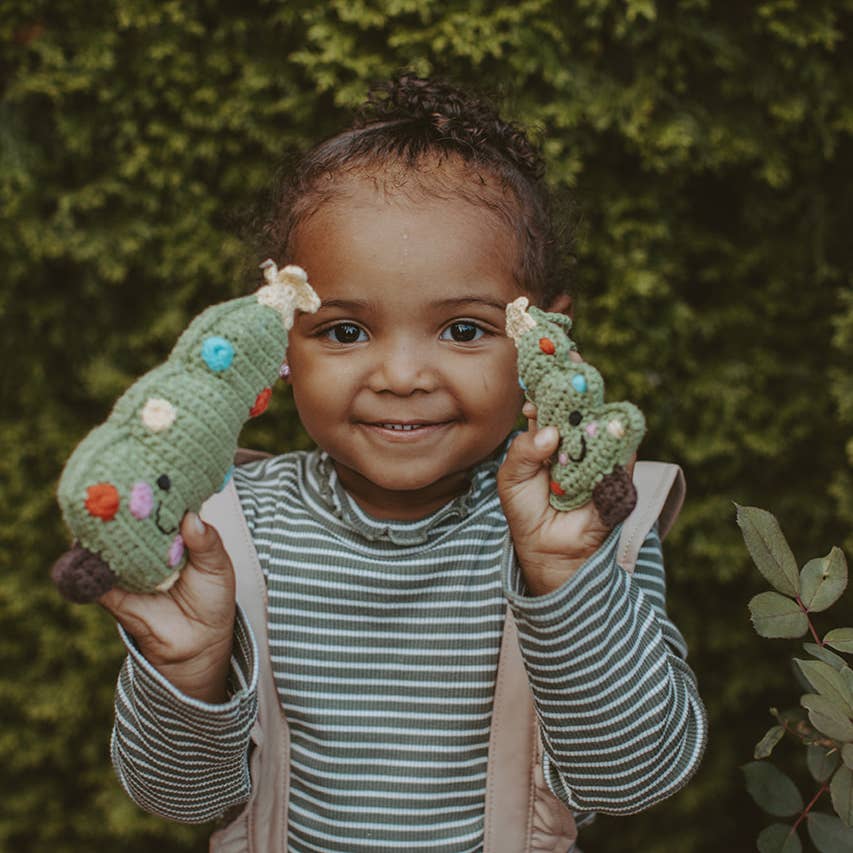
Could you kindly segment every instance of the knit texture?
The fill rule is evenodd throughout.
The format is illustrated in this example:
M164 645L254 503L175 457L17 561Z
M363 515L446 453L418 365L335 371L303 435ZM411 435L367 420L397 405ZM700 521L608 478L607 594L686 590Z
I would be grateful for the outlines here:
M573 361L569 354L577 348L569 336L572 321L566 315L550 313L529 306L524 296L507 305L507 333L517 345L519 381L528 399L537 405L537 427L556 426L560 435L560 442L551 469L550 504L558 510L574 509L594 499L603 521L611 527L626 518L636 503L636 495L630 480L622 467L628 463L645 433L645 420L641 411L630 402L604 403L604 383L600 373L589 364Z
M62 594L74 601L88 601L114 583L136 593L168 588L177 577L187 558L178 528L186 511L197 511L204 501L227 483L240 431L247 420L265 411L287 348L287 336L297 309L315 312L320 303L301 268L289 266L280 271L271 260L262 265L267 283L254 294L212 306L199 315L179 338L167 361L137 380L116 403L109 417L79 444L66 464L59 482L58 499L66 522L80 545L59 560L51 573Z

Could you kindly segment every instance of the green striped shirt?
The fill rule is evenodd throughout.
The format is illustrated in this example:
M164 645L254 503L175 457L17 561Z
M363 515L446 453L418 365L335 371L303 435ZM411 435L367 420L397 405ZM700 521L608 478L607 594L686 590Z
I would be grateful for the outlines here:
M544 597L527 598L510 546L495 486L496 460L475 469L469 491L423 520L395 523L368 517L343 490L326 455L315 452L289 454L237 469L235 482L268 584L270 649L277 688L291 731L290 851L480 850L482 846L487 751L496 666L507 600L517 616L521 643L543 729L545 772L553 791L576 810L621 813L639 810L679 789L697 766L705 740L705 718L679 632L666 616L663 566L657 534L649 534L632 579L614 563L618 530L570 582ZM247 798L250 788L246 760L248 733L255 711L253 637L240 615L234 651L232 699L218 707L180 697L142 658L132 645L117 688L113 757L120 780L140 806L184 822L208 820Z

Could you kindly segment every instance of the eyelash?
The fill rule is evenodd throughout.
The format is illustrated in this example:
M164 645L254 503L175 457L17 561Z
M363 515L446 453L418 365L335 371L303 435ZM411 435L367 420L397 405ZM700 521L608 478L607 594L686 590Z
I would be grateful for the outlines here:
M352 322L338 322L319 331L317 335L337 344L345 345L365 342L367 338L366 332L358 325ZM479 324L473 321L458 320L451 323L443 329L439 337L442 340L448 340L458 343L472 343L490 333ZM474 337L458 339L453 336L452 331L455 327L458 331L460 327L474 331ZM347 331L350 335L356 333L357 337L353 340L342 340L338 335L339 331L345 334L343 330Z

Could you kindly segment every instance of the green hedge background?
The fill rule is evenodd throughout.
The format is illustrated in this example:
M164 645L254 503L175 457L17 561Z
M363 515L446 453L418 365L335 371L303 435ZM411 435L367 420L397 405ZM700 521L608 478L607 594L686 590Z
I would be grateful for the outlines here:
M49 566L67 543L52 493L64 458L134 377L161 361L188 320L203 307L254 287L259 259L244 238L281 157L335 129L372 82L403 68L440 74L494 93L508 115L537 131L548 158L550 180L572 191L577 207L577 335L583 351L610 379L610 393L638 401L651 423L644 456L680 462L687 472L690 498L668 548L670 608L687 638L713 727L705 763L687 789L641 816L601 819L583 836L585 853L749 850L764 819L745 795L739 769L770 722L767 706L795 704L798 693L787 662L797 644L758 639L749 626L745 602L764 585L749 563L734 521L733 500L776 512L801 562L841 544L853 556L853 287L853 57L851 0L772 0L728 4L709 0L470 0L102 0L8 0L0 11L0 489L0 848L4 851L202 851L209 828L181 827L141 813L122 793L107 762L112 690L122 653L113 625L100 609L66 606L46 580ZM242 441L271 450L307 445L285 393ZM827 615L827 626L850 621L850 593Z

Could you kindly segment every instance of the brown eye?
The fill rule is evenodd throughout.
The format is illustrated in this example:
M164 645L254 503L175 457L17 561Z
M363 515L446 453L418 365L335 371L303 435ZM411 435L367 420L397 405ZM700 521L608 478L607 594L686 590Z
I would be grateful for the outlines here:
M327 330L326 334L337 343L348 344L367 340L367 336L361 328L355 324L351 323L338 323Z
M442 333L441 338L446 340L448 339L457 342L470 342L478 339L484 334L484 330L476 324L472 322L459 321L451 324Z

